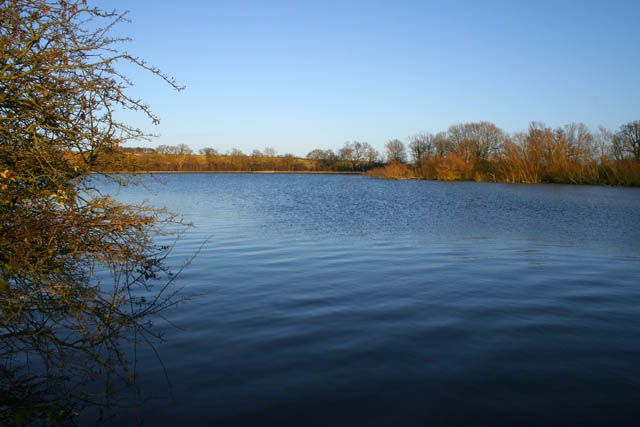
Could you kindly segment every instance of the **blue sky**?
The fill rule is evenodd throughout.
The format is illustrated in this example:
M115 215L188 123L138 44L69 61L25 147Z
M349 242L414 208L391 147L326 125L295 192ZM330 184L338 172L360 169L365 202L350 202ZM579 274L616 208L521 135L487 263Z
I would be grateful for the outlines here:
M583 122L594 129L599 125L614 129L629 121L640 119L640 1L459 1L455 2L403 1L188 1L112 1L99 3L110 9L129 10L132 23L118 27L118 32L135 38L125 49L142 57L177 79L187 89L178 93L141 72L129 71L136 84L131 91L146 100L160 117L161 125L153 126L136 116L125 119L161 136L145 146L186 143L196 150L209 145L223 152L235 147L247 152L273 145L279 153L303 155L315 148L339 148L347 140L367 141L380 150L391 137L403 140L420 131L438 132L455 123L488 120L507 131L524 130L533 119L555 127L571 122Z

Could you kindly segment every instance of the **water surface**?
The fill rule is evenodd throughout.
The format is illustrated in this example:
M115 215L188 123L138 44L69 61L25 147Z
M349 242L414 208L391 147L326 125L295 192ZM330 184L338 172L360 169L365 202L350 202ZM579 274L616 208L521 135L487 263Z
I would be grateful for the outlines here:
M140 413L146 425L501 425L637 425L640 416L640 189L553 185L520 185L374 180L358 176L253 174L160 174L166 185L147 180L153 194L131 187L113 195L126 202L145 200L183 214L195 225L178 244L170 260L177 266L209 239L178 282L187 291L201 296L166 313L175 328L161 323L167 341L158 347L172 384L170 400L162 369L149 352L143 352L138 366L143 393L161 396L145 405ZM125 415L118 423L136 422Z

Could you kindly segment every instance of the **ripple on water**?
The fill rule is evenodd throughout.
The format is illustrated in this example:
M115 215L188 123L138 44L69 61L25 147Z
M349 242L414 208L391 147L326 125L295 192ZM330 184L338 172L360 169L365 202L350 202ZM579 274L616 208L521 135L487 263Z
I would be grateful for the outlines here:
M168 340L158 347L173 383L174 405L152 401L143 412L145 422L232 425L426 425L466 425L470 423L498 425L630 425L640 417L636 399L640 394L640 288L636 280L640 275L640 190L632 189L566 186L522 186L497 184L382 181L351 176L206 174L168 176L166 187L154 187L155 200L182 214L195 225L177 245L169 262L179 265L205 242L195 260L182 274L178 283L197 295L192 302L170 310L166 315L179 329L163 325ZM143 389L163 389L160 367L143 352L140 377ZM124 201L143 197L132 188L119 194Z

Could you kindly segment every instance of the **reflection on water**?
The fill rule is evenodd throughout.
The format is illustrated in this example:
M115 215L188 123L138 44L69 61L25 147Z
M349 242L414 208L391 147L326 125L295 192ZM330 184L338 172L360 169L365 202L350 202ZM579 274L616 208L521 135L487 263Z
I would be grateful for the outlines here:
M173 261L178 265L210 237L195 261L180 278L180 284L200 297L167 313L168 320L177 327L163 326L167 341L158 348L171 379L173 400L162 398L150 401L140 412L147 425L463 425L588 425L633 424L640 418L640 286L640 190L619 188L373 180L354 176L313 175L167 174L165 187L150 181L152 196L139 189L125 189L116 196L125 202L147 199L181 213L195 225L174 250ZM149 350L138 363L141 386L149 394L167 395L161 368ZM134 424L135 419L124 413L117 422Z

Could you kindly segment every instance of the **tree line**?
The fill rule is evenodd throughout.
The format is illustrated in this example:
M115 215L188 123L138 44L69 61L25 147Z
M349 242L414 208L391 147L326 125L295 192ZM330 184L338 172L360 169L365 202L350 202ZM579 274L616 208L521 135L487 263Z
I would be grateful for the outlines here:
M137 169L147 171L190 172L242 172L271 171L294 172L364 172L384 165L381 155L369 143L347 142L337 153L330 149L326 150L317 149L310 152L304 159L289 153L279 155L273 147L267 147L262 150L254 149L249 155L236 148L223 153L214 148L206 147L199 150L197 154L187 144L172 145L161 145L156 148L137 147L119 148L118 151L129 154L129 159L133 160Z
M491 122L483 121L451 125L446 131L436 133L422 132L409 137L406 143L398 139L391 139L385 145L385 153L380 153L368 142L346 141L340 149L313 149L304 159L290 154L278 155L274 147L267 147L261 151L256 149L247 154L236 148L221 154L216 148L205 147L196 154L186 143L173 146L161 145L156 148L121 148L120 151L130 154L138 170L157 171L227 171L356 172L378 177L458 181L467 180L516 183L562 183L640 186L640 120L623 124L616 132L600 127L595 133L582 123L572 123L555 129L539 122L532 122L526 131L510 133L504 131Z
M447 131L434 134L426 132L412 136L407 145L396 139L386 143L387 164L368 173L373 176L393 178L412 178L453 181L462 180L520 183L564 183L639 186L640 182L640 120L622 124L616 132L601 127L594 133L583 123L573 123L557 128L551 128L539 122L532 122L526 131L509 134L490 122L467 123L450 126Z

